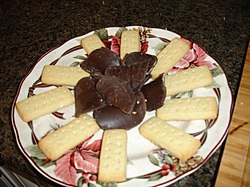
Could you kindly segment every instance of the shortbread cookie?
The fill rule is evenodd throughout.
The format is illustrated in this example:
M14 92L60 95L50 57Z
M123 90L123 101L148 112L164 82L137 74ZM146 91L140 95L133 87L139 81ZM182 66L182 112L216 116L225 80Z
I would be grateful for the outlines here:
M185 92L193 90L193 89L209 85L213 82L213 78L208 66L204 65L199 67L191 68L178 72L174 74L165 76L165 84L167 91L167 96L172 96L182 92Z
M102 182L121 182L126 180L127 155L127 134L126 130L120 129L115 129L113 130L105 130L103 135L101 151L100 156L99 167L98 176L98 180Z
M152 117L141 125L139 129L140 133L147 139L156 145L169 151L170 153L184 162L193 156L197 151L200 146L200 141L180 129L179 129L168 124L164 121L158 118L154 117Z
M171 70L174 66L186 53L189 49L189 44L185 41L179 38L174 38L157 56L158 60L157 64L156 64L151 73L153 79L157 78L160 74L165 73Z
M122 32L121 40L120 53L120 58L123 59L126 54L129 54L133 52L140 52L140 39L139 32L135 30L127 30Z
M27 122L47 114L54 112L59 109L74 103L75 100L73 95L67 87L63 86L63 87L56 88L49 91L44 92L28 98L16 103L17 112L18 112L23 121Z
M186 98L176 99L166 100L161 108L157 109L156 116L162 119L170 121L171 120L198 120L209 119L213 119L217 117L217 111L218 109L216 99L215 97L197 97L193 98Z
M85 51L89 54L96 49L98 49L102 47L106 47L105 46L99 37L95 34L88 36L84 38L81 40L81 44Z
M89 74L80 67L75 67L61 66L49 65L45 65L42 72L41 81L46 84L58 85L62 85L75 86L76 84L81 78L90 76L89 75Z
M39 147L46 156L48 158L51 160L55 160L59 158L63 155L68 151L87 139L99 130L99 127L93 118L86 114L84 114L70 122L64 126L49 134L48 134L43 138L39 141L38 145Z

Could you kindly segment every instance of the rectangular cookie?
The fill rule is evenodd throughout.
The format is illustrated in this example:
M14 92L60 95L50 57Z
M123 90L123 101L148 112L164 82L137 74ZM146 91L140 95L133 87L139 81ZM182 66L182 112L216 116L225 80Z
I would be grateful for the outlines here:
M121 40L120 53L120 58L123 59L125 55L134 52L140 52L140 36L138 31L134 30L127 30L122 32Z
M200 146L200 141L195 138L187 133L173 126L158 118L154 117L152 117L141 125L139 129L139 131L143 137L144 137L156 145L167 150L168 151L174 156L178 158L182 161L184 162L188 160L190 158L196 153Z
M99 130L99 127L94 118L86 114L84 114L77 118L76 118L64 126L51 133L48 134L43 138L39 141L38 145L41 150L46 156L48 158L51 160L55 160L59 158L63 155L69 150L73 148L82 142L87 139Z
M73 67L63 66L49 65L45 65L42 72L41 80L44 84L61 85L75 86L76 84L81 78L89 76L89 74L80 67Z
M215 97L197 97L193 98L185 98L177 99L165 100L164 104L161 108L157 109L156 113L157 117L162 119L163 120L169 120L167 121L176 120L196 120L211 119L215 119L217 116L217 111L218 109L216 99Z
M185 92L193 90L193 89L209 85L213 82L213 78L208 66L204 65L199 67L191 68L178 72L174 74L165 76L165 84L167 91L167 96L172 96L182 92Z
M81 40L81 44L85 51L89 54L96 49L98 49L102 47L106 47L105 46L99 37L95 34L88 36L84 38Z
M126 180L127 155L127 134L126 130L120 129L113 129L111 130L105 130L103 136L101 150L99 163L98 180L102 182L121 182Z
M75 100L73 95L67 87L63 86L63 87L56 88L36 95L23 100L16 103L17 112L18 112L23 121L27 122L47 114L54 112L59 109L74 103Z
M151 73L153 79L157 78L160 74L165 73L166 73L171 70L178 61L188 52L189 48L189 44L185 41L179 38L174 38L157 56L158 60L157 64L156 64Z

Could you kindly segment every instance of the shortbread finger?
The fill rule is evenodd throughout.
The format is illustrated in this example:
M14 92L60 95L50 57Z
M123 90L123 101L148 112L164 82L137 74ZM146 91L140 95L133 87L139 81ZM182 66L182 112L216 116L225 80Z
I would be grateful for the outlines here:
M45 65L43 69L42 74L41 81L46 84L59 85L75 86L76 84L81 78L90 76L89 75L89 74L80 67L75 67L61 66L49 65Z
M129 54L133 52L139 52L140 50L140 39L139 32L135 30L127 30L122 32L121 41L120 54L120 58L123 59L126 54Z
M171 70L174 66L186 53L189 49L189 44L185 41L179 38L174 38L157 56L158 60L157 64L156 64L151 73L153 79L157 78L160 74L165 73L166 73Z
M170 121L171 120L196 120L211 119L215 119L217 116L217 111L218 109L216 99L215 97L197 97L193 98L186 98L176 99L166 100L161 108L157 109L156 116L162 119Z
M36 95L28 98L21 101L16 104L17 110L19 114L23 121L27 122L47 114L54 112L59 109L74 103L75 100L73 95L67 87L63 86L63 87L56 88Z
M184 162L193 156L197 151L200 146L200 141L180 129L179 129L168 124L164 121L158 118L154 117L152 117L141 125L139 129L140 133L147 139L156 145L167 150L168 151L174 156L178 158L182 161Z
M99 37L95 34L88 36L84 38L81 40L81 44L85 51L89 54L96 49L98 49L102 47L106 47L105 46Z
M73 148L90 137L99 130L99 127L94 118L90 117L89 115L85 114L86 115L82 115L78 118L75 118L75 119L64 126L51 133L47 135L39 141L38 145L39 147L46 156L48 158L51 160L55 160L59 158L63 155L69 150Z
M185 92L193 90L193 89L209 85L213 82L213 78L208 66L204 65L199 67L191 68L178 72L174 74L165 76L165 84L167 91L167 96L172 96L182 92Z
M101 151L100 156L99 167L98 176L98 180L102 182L121 182L126 180L127 155L127 134L126 130L120 129L114 129L112 130L105 130L103 135Z

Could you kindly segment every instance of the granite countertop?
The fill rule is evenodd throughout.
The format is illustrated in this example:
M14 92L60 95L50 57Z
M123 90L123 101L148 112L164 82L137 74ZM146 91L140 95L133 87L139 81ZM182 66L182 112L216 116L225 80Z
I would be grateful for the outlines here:
M79 1L71 1L63 0L59 1L51 0L38 1L20 0L6 0L0 2L0 32L1 36L0 71L0 91L1 95L0 108L0 163L9 166L13 166L17 169L29 175L42 178L47 182L52 184L37 172L24 157L17 146L12 127L10 116L11 106L20 82L37 60L46 52L52 48L57 47L73 37L82 35L90 31L102 28L116 26L121 26L138 25L155 28L166 28L171 31L178 33L187 38L201 45L211 56L217 60L224 70L227 76L232 95L236 97L242 70L245 53L250 31L250 2L247 0L243 1L229 0L221 2L215 0L211 1L195 0L183 1L156 0L150 1ZM213 186L216 177L221 155L223 149L223 145L201 168L189 176L177 182L171 186Z

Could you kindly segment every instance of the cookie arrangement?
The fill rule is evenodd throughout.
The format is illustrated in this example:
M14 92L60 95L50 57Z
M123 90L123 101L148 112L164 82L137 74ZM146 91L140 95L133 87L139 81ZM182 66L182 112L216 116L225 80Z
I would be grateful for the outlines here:
M182 39L175 38L155 57L151 56L152 61L151 66L141 63L139 69L145 69L145 73L138 79L136 83L131 83L128 89L124 89L125 83L118 75L124 75L120 72L132 72L128 75L132 75L137 69L131 64L125 67L132 70L122 70L114 65L108 65L105 63L105 72L108 67L108 74L103 73L98 66L93 67L85 66L85 70L79 67L69 67L45 66L42 75L42 81L46 84L50 84L75 86L75 91L78 95L71 94L70 98L70 102L65 102L69 90L63 90L59 93L62 97L50 92L33 96L42 98L31 100L31 97L17 104L18 112L24 121L29 121L48 113L53 112L62 107L75 103L80 109L76 111L76 119L63 127L43 138L39 143L39 147L49 159L54 160L58 158L87 138L101 128L105 129L104 136L106 131L115 133L117 137L121 137L121 144L119 153L123 153L121 159L116 163L121 170L115 171L115 165L108 167L106 160L107 150L112 153L107 156L111 160L117 160L116 148L107 141L103 141L100 159L100 169L98 173L102 173L98 179L105 182L116 182L125 181L126 165L126 135L126 131L122 131L122 135L116 134L117 129L104 127L100 121L110 122L115 117L110 117L110 113L115 113L114 110L118 110L122 114L120 118L125 115L125 123L119 125L119 129L123 128L128 129L140 124L145 114L142 113L139 120L128 128L124 128L128 118L144 110L156 110L156 118L152 118L141 125L140 130L141 134L155 144L169 151L181 160L185 161L195 154L200 145L196 139L183 131L172 127L163 120L180 120L213 119L217 117L217 104L215 98L208 97L200 98L194 98L187 100L177 99L171 103L165 101L165 97L208 85L212 83L212 76L207 66L192 68L170 75L165 74L185 55L190 46ZM127 59L134 59L129 54L136 56L139 52L139 33L135 31L125 31L121 38L121 54L120 58L124 61ZM90 59L92 54L101 50L101 53L107 54L103 44L97 35L92 35L81 40L81 44L89 55ZM173 150L168 143L170 139L156 138L159 131L163 133L163 136L170 133L171 142L176 142L177 146ZM100 103L94 102L95 106L90 102L90 106L78 99L78 96L85 96L79 98L83 98L90 97ZM112 98L117 93L117 91L107 91L106 89L113 82L117 83L110 90L114 90L114 87L125 90L123 92ZM48 103L58 103L56 107L51 108L50 104L46 104L49 98L55 97L64 104L54 101ZM102 174L107 173L106 168L109 173L115 172L119 176L116 178L108 178ZM121 101L113 98L118 98L125 93L126 96L132 93L131 99L126 99L129 97L123 97ZM86 114L87 112L96 110L95 116L96 120ZM27 112L23 112L30 107L25 103L33 103L30 105L37 106ZM50 142L58 142L57 149L49 146ZM50 156L51 152L56 152L62 150L57 156ZM94 91L84 93L84 88L88 88ZM136 104L146 102L141 106L136 110ZM155 90L157 89L161 90L162 94L149 90ZM186 149L178 149L178 145L182 145ZM22 117L23 116L35 116L31 113L36 113L35 117ZM77 134L76 131L80 131L84 134ZM146 83L149 79L149 75L153 79ZM108 110L101 110L105 106ZM93 129L87 133L86 129ZM82 137L76 140L73 137ZM88 63L92 63L87 61L82 67ZM134 117L130 121L136 121ZM96 85L99 82L98 90ZM87 93L94 93L88 96ZM127 91L132 88L132 92ZM135 77L133 76L124 76L127 77ZM109 109L114 106L116 108ZM147 99L144 98L148 95Z

